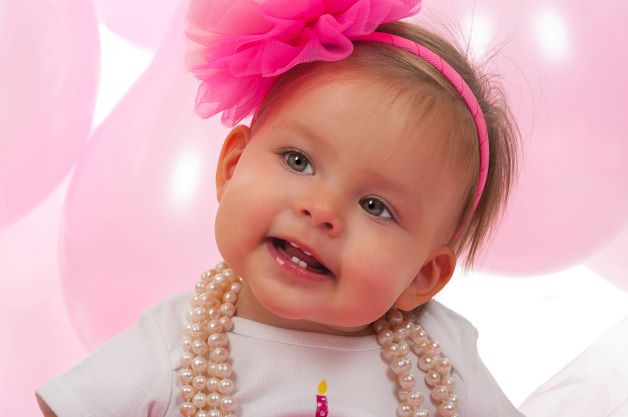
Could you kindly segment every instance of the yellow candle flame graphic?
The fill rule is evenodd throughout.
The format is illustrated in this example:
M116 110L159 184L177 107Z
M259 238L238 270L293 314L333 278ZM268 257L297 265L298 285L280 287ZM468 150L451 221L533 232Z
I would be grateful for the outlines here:
M318 387L318 391L319 395L322 395L326 393L327 388L327 384L325 379L323 379L320 383Z

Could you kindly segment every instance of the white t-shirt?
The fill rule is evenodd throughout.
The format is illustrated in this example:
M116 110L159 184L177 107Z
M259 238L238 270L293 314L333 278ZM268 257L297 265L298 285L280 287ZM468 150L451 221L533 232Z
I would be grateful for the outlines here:
M327 383L326 395L330 417L394 417L397 409L396 384L380 354L381 349L374 336L348 337L284 329L262 324L236 316L229 337L236 389L234 397L239 403L238 415L242 417L306 417L315 416L319 383L324 379ZM146 310L134 326L113 338L73 368L39 388L37 392L59 417L177 417L180 404L178 374L184 323L193 293L189 291L170 298ZM460 400L460 416L465 417L519 417L523 416L508 400L478 356L477 347L477 330L465 319L433 299L423 309L418 319L430 338L439 341L445 356L453 362L453 375ZM426 396L423 405L436 415L423 374L416 366L416 357L411 354L418 389Z

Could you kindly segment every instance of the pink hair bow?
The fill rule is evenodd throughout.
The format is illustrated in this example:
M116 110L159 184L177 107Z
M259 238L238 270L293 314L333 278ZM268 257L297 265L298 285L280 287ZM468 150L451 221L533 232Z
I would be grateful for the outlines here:
M370 34L381 24L398 20L414 15L421 9L420 0L191 0L187 14L188 24L185 35L197 45L189 50L186 59L187 68L201 81L196 97L195 110L200 117L207 118L223 111L221 122L231 128L247 116L255 113L270 90L277 76L302 63L313 61L336 61L348 57L353 51L352 38Z

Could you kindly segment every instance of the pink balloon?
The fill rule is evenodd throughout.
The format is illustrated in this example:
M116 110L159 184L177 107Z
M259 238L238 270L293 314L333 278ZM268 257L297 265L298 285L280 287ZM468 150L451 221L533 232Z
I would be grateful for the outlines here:
M69 180L64 180L60 186L51 192L50 196L27 215L0 231L0 330L0 391L2 395L0 402L0 416L41 416L34 394L35 390L51 378L60 374L86 356L86 350L81 343L69 320L61 289L61 282L58 272L58 257L59 219Z
M586 263L586 265L603 277L624 290L628 291L628 221L620 234L605 247L591 257Z
M9 225L34 208L61 182L78 158L89 136L97 88L99 57L99 44L96 19L91 3L81 0L61 0L53 2L2 1L0 8L0 117L0 228Z
M145 47L156 48L162 41L177 6L181 3L187 4L187 0L164 0L160 1L138 0L93 0L100 21L112 31L129 41Z
M584 0L562 0L550 2L533 0L515 2L496 0L434 2L435 10L464 24L474 16L476 41L481 39L485 27L487 38L513 38L512 42L502 49L493 65L495 70L502 75L523 135L525 151L521 175L502 223L480 260L481 269L503 275L536 275L560 270L581 262L612 239L628 218L628 121L625 102L628 91L628 47L625 27L628 9L625 2L612 1L601 4Z
M184 68L183 16L180 11L163 44L147 70L95 133L72 178L65 206L60 254L64 292L74 325L86 346L91 349L133 323L145 308L179 291L190 290L200 274L220 259L214 241L213 222L217 206L214 180L216 163L222 142L229 131L219 123L219 118L203 121L192 111L198 82Z

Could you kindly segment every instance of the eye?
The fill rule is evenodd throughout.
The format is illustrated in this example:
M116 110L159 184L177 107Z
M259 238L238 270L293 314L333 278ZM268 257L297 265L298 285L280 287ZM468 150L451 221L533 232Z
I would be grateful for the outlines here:
M390 211L384 203L380 200L376 198L372 197L367 197L360 200L359 204L366 212L374 216L383 218L387 218L392 219L392 215Z
M283 158L286 165L291 169L298 172L306 174L313 174L313 169L312 165L307 157L302 153L294 150L290 150L282 153Z

